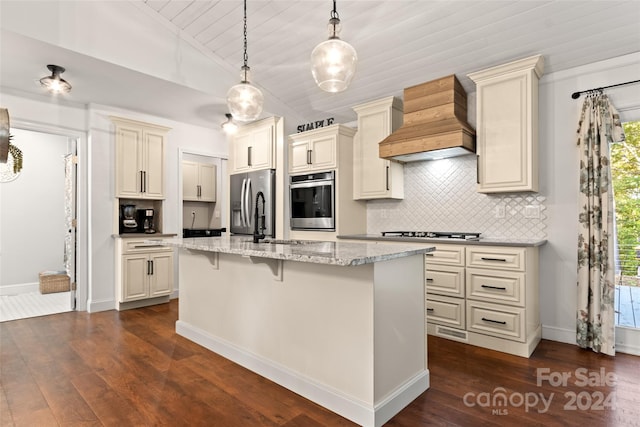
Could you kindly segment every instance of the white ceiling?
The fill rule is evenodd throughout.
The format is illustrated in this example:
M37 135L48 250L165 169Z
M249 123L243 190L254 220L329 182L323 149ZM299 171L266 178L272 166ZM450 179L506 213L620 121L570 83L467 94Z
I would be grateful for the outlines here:
M354 46L359 56L358 68L352 85L343 93L326 94L315 86L309 68L309 55L315 45L326 39L326 27L332 6L331 0L248 0L248 27L249 61L254 83L264 90L268 108L264 115L297 115L297 119L312 121L334 116L337 122L349 122L356 118L350 106L389 95L402 96L403 88L456 73L468 93L476 90L466 75L470 72L535 54L545 55L545 74L640 51L640 1L523 1L339 0L337 7L343 26L342 38ZM205 93L183 85L122 68L95 58L58 48L53 55L50 45L3 31L0 85L5 91L34 96L43 96L33 80L23 81L29 67L36 67L42 75L46 75L45 58L52 57L61 65L73 70L74 86L89 88L82 93L73 92L73 102L113 105L204 126L217 127L223 119L226 87L219 86L214 93ZM144 18L162 23L158 31L172 31L226 71L223 81L238 80L242 57L242 0L207 1L201 0L131 0L137 8L146 12Z

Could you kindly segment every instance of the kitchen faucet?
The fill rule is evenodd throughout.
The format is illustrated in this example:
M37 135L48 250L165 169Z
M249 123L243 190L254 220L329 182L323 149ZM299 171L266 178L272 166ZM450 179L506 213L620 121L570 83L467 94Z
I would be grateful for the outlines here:
M260 191L258 191L256 196L255 209L255 222L253 236L253 243L259 243L260 240L265 238L264 232L266 229L265 222L265 201L264 194ZM262 214L263 215L259 216L259 209L258 204L259 198L262 198Z

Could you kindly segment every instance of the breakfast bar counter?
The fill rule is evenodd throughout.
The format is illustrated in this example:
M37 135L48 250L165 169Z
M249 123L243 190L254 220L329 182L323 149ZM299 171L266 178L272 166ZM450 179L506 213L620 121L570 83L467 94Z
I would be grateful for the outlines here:
M205 238L174 238L162 243L179 248L179 319L176 325L177 333L363 426L381 426L430 386L426 347L424 253L434 250L430 245L402 243L292 241L270 240L253 243L251 236L225 236Z

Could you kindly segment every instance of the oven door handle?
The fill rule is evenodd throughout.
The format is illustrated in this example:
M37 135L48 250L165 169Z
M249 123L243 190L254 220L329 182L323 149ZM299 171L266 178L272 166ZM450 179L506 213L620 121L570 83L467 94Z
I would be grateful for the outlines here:
M297 188L308 188L321 186L326 185L332 186L333 188L334 182L333 180L318 180L316 181L310 181L298 182L290 184L290 188L294 189Z

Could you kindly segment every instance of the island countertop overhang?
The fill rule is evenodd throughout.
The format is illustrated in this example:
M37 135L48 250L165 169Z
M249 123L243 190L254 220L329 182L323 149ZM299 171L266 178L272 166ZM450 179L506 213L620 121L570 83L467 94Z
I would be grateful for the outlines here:
M345 266L355 266L385 261L430 252L436 250L432 245L421 243L343 242L304 240L298 240L286 241L271 239L258 243L253 243L251 236L232 236L226 235L219 237L197 238L177 238L163 240L160 244L179 248L200 251L232 254L249 257L256 257L290 261Z

